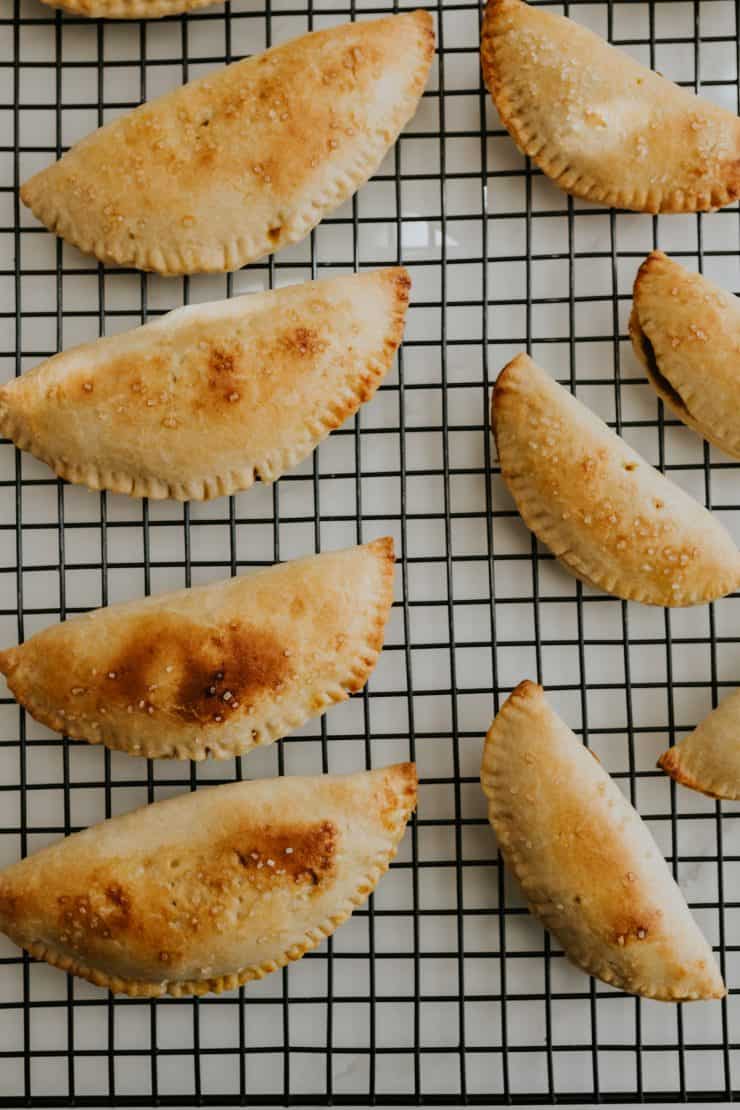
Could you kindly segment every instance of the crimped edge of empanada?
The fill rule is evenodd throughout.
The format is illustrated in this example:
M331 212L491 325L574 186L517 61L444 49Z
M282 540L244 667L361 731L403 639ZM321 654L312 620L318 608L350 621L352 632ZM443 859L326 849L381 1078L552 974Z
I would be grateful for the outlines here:
M652 213L677 213L715 210L733 202L740 196L740 171L737 175L735 188L729 188L725 181L715 184L710 192L693 192L678 188L666 194L654 189L626 192L611 185L605 185L582 173L564 158L558 146L547 141L537 130L535 117L530 114L528 89L507 84L498 71L495 59L497 31L496 21L501 14L526 6L521 0L488 0L483 20L481 38L481 61L484 80L502 122L520 150L534 161L537 166L564 191L582 199L605 206ZM606 46L617 50L604 40Z
M390 368L402 339L410 296L411 280L405 267L392 267L374 272L394 283L395 300L382 346L382 357L367 359L363 373L347 380L343 392L335 395L319 417L305 424L302 438L288 447L280 448L251 466L174 484L147 476L108 469L98 464L76 464L64 458L51 457L41 450L3 400L3 390L0 386L0 436L10 439L19 449L26 451L45 464L61 479L90 488L154 500L203 501L248 490L258 481L271 484L308 457L317 446L372 398Z
M362 878L343 906L307 933L305 941L286 950L280 958L250 965L230 974L210 979L191 980L156 983L113 976L63 955L52 947L37 943L19 945L33 957L112 992L140 998L153 998L165 996L180 997L235 990L251 981L260 980L270 973L298 960L333 934L371 894L395 857L408 820L416 805L418 776L415 763L403 763L391 769L397 772L399 805L386 819L393 825L390 831L392 842L388 850L378 855L369 870Z
M673 271L685 273L684 268L660 251L651 252L641 265L636 276L633 289L633 303L628 326L634 353L644 369L649 382L662 401L685 425L735 459L740 459L740 437L728 435L727 430L715 424L711 426L693 416L690 406L691 398L685 398L662 371L654 347L645 330L650 329L653 322L645 313L644 285L653 272L669 268ZM699 381L698 388L711 388L711 384Z
M524 680L518 684L498 711L488 731L483 751L481 770L481 784L488 800L494 797L504 802L494 831L505 862L520 884L530 913L557 937L557 929L561 923L558 906L549 899L537 901L532 897L536 892L528 888L530 867L516 847L516 842L510 830L520 817L505 809L505 800L510 793L505 781L505 759L494 759L492 740L495 732L497 744L505 750L507 745L520 743L513 730L518 728L517 718L528 718L528 714L543 704L549 709L543 688L532 680ZM661 989L650 982L631 982L616 973L612 964L606 959L600 959L584 945L569 948L566 954L569 960L588 974L621 990L659 1001L676 1002L724 997L727 992L723 982L721 991L708 989L705 993L694 992L686 993ZM584 749L599 763L598 757L589 749Z
M260 238L241 236L211 245L207 251L173 245L166 254L159 245L148 245L137 240L133 243L106 236L96 238L84 227L69 219L63 207L57 187L48 185L43 169L20 186L20 198L47 229L85 253L93 255L102 262L172 276L187 274L231 272L285 247L302 241L324 217L356 192L376 171L386 153L414 112L424 89L435 48L435 38L431 13L422 9L392 17L413 20L420 38L421 59L415 69L410 71L407 92L397 103L394 114L383 129L376 132L366 147L358 152L355 164L336 178L321 192L306 200L303 209L295 212L276 237L267 237L264 232Z
M734 574L727 573L723 578L692 575L680 590L670 592L670 596L660 595L651 587L648 578L636 580L634 574L625 576L615 571L605 574L601 566L586 561L568 546L567 527L550 510L540 491L533 483L528 469L513 462L503 462L499 445L499 402L503 393L522 392L517 376L531 361L527 355L519 354L504 367L494 385L491 400L491 426L496 443L501 474L515 502L517 510L528 529L537 537L574 576L586 584L625 600L666 607L681 607L713 601L735 591L740 583L740 552ZM629 447L621 437L614 435L615 441L622 444L625 452L655 474L662 482L674 484ZM595 425L606 433L614 434L595 414L590 413ZM705 507L696 502L698 508L707 513Z
M732 784L722 780L701 781L694 775L689 773L683 765L681 749L681 741L664 752L657 761L656 765L666 773L677 783L713 799L722 800L740 800L740 788L737 783Z
M343 678L334 685L317 689L304 687L303 702L288 712L277 704L272 715L252 717L251 742L208 739L202 743L191 742L159 747L144 745L126 746L123 742L82 731L66 718L49 713L33 704L29 697L20 697L12 678L17 665L15 657L23 646L0 651L0 671L17 703L39 723L72 739L106 747L136 757L164 759L186 759L198 762L207 758L227 759L236 757L285 737L291 730L324 713L332 705L346 700L364 687L375 667L383 646L385 629L393 603L395 565L394 540L387 535L362 546L378 557L382 572L380 593L368 610L366 639L364 644L348 662Z

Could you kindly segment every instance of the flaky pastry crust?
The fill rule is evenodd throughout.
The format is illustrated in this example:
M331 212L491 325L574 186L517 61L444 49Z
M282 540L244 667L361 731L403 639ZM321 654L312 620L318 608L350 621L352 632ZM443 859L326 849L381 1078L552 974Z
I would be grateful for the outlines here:
M435 49L430 13L419 11L368 22L352 23L314 32L198 79L108 124L74 146L58 162L24 182L21 199L49 229L104 262L170 274L229 271L304 238L325 215L352 195L376 170L386 152L415 111L426 81Z
M225 581L94 610L37 633L20 646L0 652L0 670L17 700L40 722L71 737L149 758L229 758L276 740L364 686L378 659L393 597L394 556L392 539L382 538L365 545L294 561Z
M35 957L104 988L137 997L178 996L232 990L300 958L334 932L369 895L395 855L407 821L416 804L416 770L412 763L346 776L288 777L207 788L148 806L77 833L0 872L0 929Z
M571 961L588 973L622 990L663 1001L684 1001L723 997L726 990L708 943L699 930L649 830L596 758L584 747L548 705L541 687L526 680L515 689L491 725L484 747L481 780L488 802L488 815L505 862L520 883L530 909L556 937Z
M620 598L665 606L685 606L710 601L733 591L740 585L740 556L730 535L710 512L652 467L585 406L523 353L510 362L497 378L492 398L492 422L502 473L524 522L576 577Z
M306 457L318 443L369 400L390 367L402 336L411 281L402 267L339 277L177 310L138 329L65 351L0 388L0 433L48 464L58 476L87 486L142 497L204 500L248 489L257 478L271 483Z
M683 212L715 209L733 202L740 194L740 121L735 115L683 89L644 66L576 22L520 0L489 0L482 27L481 58L484 78L501 120L520 149L566 192L601 205L651 212Z

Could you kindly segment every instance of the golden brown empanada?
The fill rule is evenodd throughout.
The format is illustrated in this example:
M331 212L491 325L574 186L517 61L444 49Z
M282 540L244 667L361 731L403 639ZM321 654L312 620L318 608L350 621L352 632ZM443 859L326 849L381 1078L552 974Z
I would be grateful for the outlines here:
M722 701L689 736L663 753L657 764L676 781L687 787L715 798L735 800L740 799L740 689L725 697Z
M69 736L150 758L228 758L273 741L364 686L377 661L392 601L394 565L393 541L384 537L369 544L299 560L224 581L95 610L39 632L23 644L0 653L0 670L18 701L40 722Z
M304 237L330 211L347 199L375 172L385 154L416 109L428 75L434 51L432 20L428 12L418 11L367 22L352 23L314 32L205 76L110 123L74 146L59 162L30 178L21 188L22 200L49 229L102 261L170 274L233 270Z
M678 212L714 209L732 202L740 195L740 121L735 115L690 93L643 66L578 23L518 0L488 0L482 31L481 52L483 75L501 120L521 150L562 188L573 195L604 205L651 212Z
M257 477L271 482L306 457L324 437L370 398L389 368L402 335L410 281L402 267L286 287L280 290L181 308L141 328L66 351L0 388L0 432L48 464L59 476L94 488L154 498L207 499L250 487Z
M625 991L668 1002L723 997L726 991L710 947L697 926L649 830L599 762L550 708L540 687L525 680L514 691L491 724L484 749L480 780L489 803L488 814L505 862L520 883L530 909L557 938L570 960L588 973Z
M690 272L661 252L654 250L640 267L634 286L630 330L634 351L645 367L649 381L664 402L685 424L735 458L740 458L740 301L699 274Z
M522 353L509 363L497 378L492 398L492 421L502 473L524 522L577 578L619 597L656 605L683 606L714 600L740 586L740 556L729 534L711 513L652 467L570 393Z
M208 6L213 6L216 0L42 0L51 7L64 10L74 15L105 19L153 19L185 12Z
M416 770L412 763L346 776L287 777L206 788L145 807L77 833L0 872L0 929L35 957L110 990L134 996L184 995L231 990L298 959L333 933L370 894L394 857L416 799Z

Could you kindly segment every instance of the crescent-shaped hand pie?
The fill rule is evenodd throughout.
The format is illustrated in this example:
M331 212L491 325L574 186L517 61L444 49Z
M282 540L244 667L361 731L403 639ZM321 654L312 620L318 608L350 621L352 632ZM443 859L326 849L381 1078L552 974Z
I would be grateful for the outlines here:
M578 23L518 0L489 0L482 29L481 56L484 78L501 120L520 149L567 193L604 205L649 212L677 212L709 210L731 203L740 195L740 121L735 115L683 89L639 63Z
M723 997L726 991L708 943L699 930L649 830L599 762L550 708L540 687L526 680L516 688L492 723L484 747L481 780L488 802L488 815L505 862L520 883L529 908L556 937L570 960L588 973L622 990L663 1001L682 1001Z
M115 992L142 997L197 994L234 989L300 958L334 932L371 893L395 854L416 799L416 770L412 762L348 776L287 777L206 788L147 806L77 833L0 872L0 929L35 957Z
M384 537L369 544L299 560L221 582L98 609L39 632L22 645L0 652L0 670L17 700L40 722L69 736L150 758L229 758L279 738L363 687L377 662L392 601L394 566L393 541Z
M492 398L492 421L502 473L524 522L578 579L621 598L662 606L684 606L710 601L735 590L740 584L740 556L729 534L710 512L651 466L570 393L522 353L509 363L497 378Z
M84 345L58 355L0 388L0 432L48 464L59 476L94 488L153 498L206 499L249 488L257 477L271 482L306 457L320 441L371 397L390 366L402 335L410 282L403 267L296 285L274 291L181 308L136 330Z
M42 0L50 7L64 10L74 15L105 19L153 19L182 13L213 5L216 0Z
M194 81L115 120L77 144L55 164L32 177L21 188L21 199L50 230L102 261L168 274L230 271L305 237L327 213L345 201L373 174L416 108L428 75L434 51L432 20L429 12L417 11L373 21L347 24L311 33Z
M629 329L635 353L645 368L649 381L665 404L689 427L736 459L740 459L740 301L698 273L692 273L659 251L653 251L640 267L634 286Z
M734 800L740 799L740 689L726 697L689 736L663 753L657 764L677 782L685 786L715 798Z

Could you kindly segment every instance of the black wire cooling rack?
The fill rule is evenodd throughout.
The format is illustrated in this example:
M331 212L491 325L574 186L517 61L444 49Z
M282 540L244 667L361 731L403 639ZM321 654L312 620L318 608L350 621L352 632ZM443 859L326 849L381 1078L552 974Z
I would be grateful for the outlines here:
M415 757L421 776L419 812L396 863L369 903L321 949L279 974L227 996L147 1002L114 997L32 961L0 939L0 1105L453 1104L732 1099L739 1087L740 828L737 809L681 790L653 768L658 751L697 722L740 677L740 598L685 612L648 609L615 601L574 582L524 530L500 481L487 425L490 385L507 358L525 347L645 454L718 512L740 540L738 468L665 416L632 356L625 334L632 279L641 259L657 245L737 290L738 209L698 217L651 217L600 210L568 199L530 167L501 128L480 81L477 47L480 8L474 3L431 5L438 31L438 59L420 110L371 183L301 244L232 276L168 280L98 266L46 233L18 204L18 183L96 125L183 80L306 30L395 10L391 4L241 0L168 21L114 24L64 17L32 0L0 0L0 364L7 378L67 345L132 326L181 303L395 262L408 264L415 282L407 335L395 372L354 422L331 436L307 463L275 485L204 505L148 504L67 487L6 441L0 447L0 632L7 645L78 610L392 532L399 556L396 599L386 649L366 691L295 735L243 761L188 765L140 761L55 737L23 714L6 692L0 703L0 865L93 821L197 785L247 775L348 770ZM482 737L500 700L525 675L542 680L565 718L586 736L654 831L719 959L731 992L725 1001L674 1007L628 998L577 973L526 912L497 857L477 779ZM737 111L737 5L730 0L570 4L564 9L664 73Z

